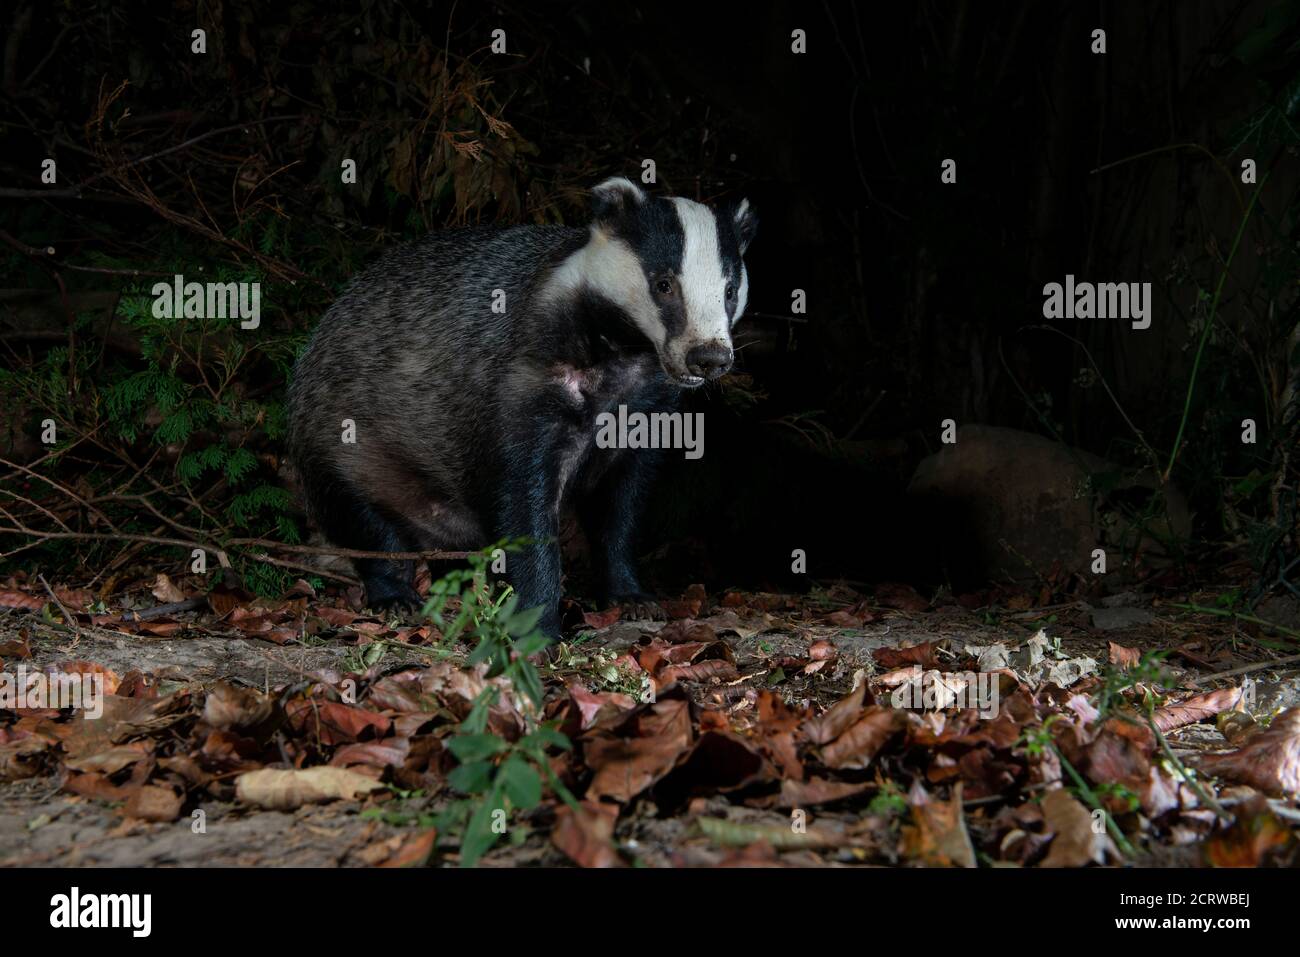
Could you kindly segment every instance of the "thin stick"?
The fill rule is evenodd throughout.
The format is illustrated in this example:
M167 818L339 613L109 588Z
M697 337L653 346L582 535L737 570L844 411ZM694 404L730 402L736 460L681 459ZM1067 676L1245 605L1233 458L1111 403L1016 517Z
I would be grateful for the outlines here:
M1221 617L1230 617L1238 620L1245 621L1269 628L1291 637L1300 639L1300 631L1250 615L1243 614L1226 609L1213 608L1196 604L1168 603L1168 607L1173 607L1200 613L1215 615Z
M1300 653L1269 661L1256 663L1231 669L1208 674L1189 680L1188 684L1197 684L1217 679L1224 678L1287 665L1294 663L1300 663Z
M360 585L361 583L358 579L341 574L320 569L312 566L275 558L264 554L255 554L251 556L253 560L330 579L352 585Z
M132 621L143 621L175 613L199 609L207 604L206 596L186 599L181 601L162 604L136 612L127 611L123 615L123 620Z
M472 553L465 551L445 551L435 550L408 552L371 551L328 546L324 547L291 545L255 538L235 539L223 546L190 540L146 535L39 531L28 528L0 526L0 533L19 534L44 540L61 539L112 541L126 541L189 548L201 548L212 551L222 551L235 546L247 546L295 553L357 558L392 560L463 560ZM1 558L7 553L0 553Z
M75 618L72 616L54 592L42 574L38 574L38 579L42 584L49 595L64 616L64 621L79 641L81 637L80 630Z

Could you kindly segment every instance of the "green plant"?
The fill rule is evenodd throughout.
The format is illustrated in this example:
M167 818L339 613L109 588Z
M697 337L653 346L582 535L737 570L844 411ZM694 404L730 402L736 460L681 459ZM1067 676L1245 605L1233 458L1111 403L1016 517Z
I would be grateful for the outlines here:
M468 716L445 744L460 763L448 781L468 799L454 802L437 817L438 829L460 833L462 866L473 866L507 830L508 812L529 812L541 802L544 783L573 806L577 802L552 771L546 754L550 748L569 749L570 741L551 725L539 721L544 695L539 671L530 658L548 647L548 638L537 629L541 608L519 609L518 598L509 587L492 581L488 571L494 560L523 545L522 541L505 541L469 556L468 567L452 571L434 583L424 612L442 633L442 649L459 640L474 643L467 665L485 664L487 677L507 679L509 688L519 692L518 709L525 722L525 733L513 741L489 730L489 717L502 692L502 683L490 683L475 700Z

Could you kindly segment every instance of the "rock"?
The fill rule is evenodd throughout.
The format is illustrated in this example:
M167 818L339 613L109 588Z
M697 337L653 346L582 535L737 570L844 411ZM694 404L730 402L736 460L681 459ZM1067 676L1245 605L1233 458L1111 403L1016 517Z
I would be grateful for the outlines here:
M1151 623L1156 617L1150 610L1128 607L1119 607L1105 607L1092 609L1091 616L1093 627L1103 631L1127 629L1136 625Z
M957 441L923 460L918 466L907 491L926 533L941 547L946 568L954 582L973 583L1005 578L1026 579L1049 574L1058 561L1062 569L1091 575L1092 551L1099 546L1107 550L1108 572L1117 570L1140 532L1119 508L1138 509L1159 493L1158 479L1150 473L1128 471L1099 457L1031 433L991 426L969 425L958 428ZM1190 516L1184 495L1167 487L1164 512L1147 523L1153 534L1143 541L1142 552L1146 564L1159 561L1164 551L1156 539L1186 539L1190 533Z

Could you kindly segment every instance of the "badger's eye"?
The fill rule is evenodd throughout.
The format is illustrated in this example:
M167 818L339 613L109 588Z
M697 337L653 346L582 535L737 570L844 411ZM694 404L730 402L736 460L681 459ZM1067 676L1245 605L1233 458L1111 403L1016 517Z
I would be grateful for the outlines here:
M664 295L668 295L672 293L674 287L671 278L664 277L657 280L656 284L656 288L659 293Z
M727 301L731 301L735 299L736 293L734 284L727 284L725 291L725 297Z

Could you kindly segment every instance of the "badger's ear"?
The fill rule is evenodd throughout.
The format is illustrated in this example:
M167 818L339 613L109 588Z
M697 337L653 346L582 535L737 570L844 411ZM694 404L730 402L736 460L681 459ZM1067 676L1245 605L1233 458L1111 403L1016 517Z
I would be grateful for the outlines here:
M735 227L741 253L743 255L755 235L758 223L758 219L748 199L743 199L732 209L732 216Z
M591 191L592 215L595 222L608 222L636 209L646 200L646 194L634 183L623 177L611 177L595 186Z

